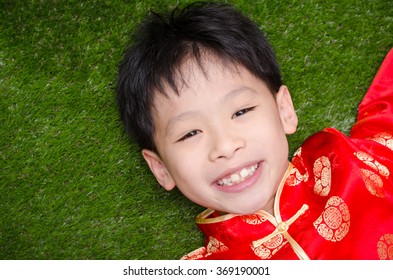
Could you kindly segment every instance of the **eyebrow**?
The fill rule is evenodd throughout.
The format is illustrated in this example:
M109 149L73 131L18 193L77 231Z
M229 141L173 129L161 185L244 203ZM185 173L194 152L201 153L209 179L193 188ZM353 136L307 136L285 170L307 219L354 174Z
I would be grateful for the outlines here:
M197 111L187 111L178 115L170 120L166 128L167 134L170 134L171 131L175 125L177 123L185 121L188 119L192 119L201 116L201 113Z
M186 111L182 113L171 119L168 124L166 130L169 135L171 130L172 130L176 123L195 118L202 116L201 112L197 111ZM256 92L252 89L248 87L240 87L233 90L228 93L222 98L220 102L222 105L230 102L236 98L236 97L245 92L250 92L248 93L256 94Z
M231 101L241 94L242 94L245 92L247 92L255 94L257 93L256 91L248 87L243 86L236 89L235 89L227 94L222 98L221 103L223 104L227 103Z

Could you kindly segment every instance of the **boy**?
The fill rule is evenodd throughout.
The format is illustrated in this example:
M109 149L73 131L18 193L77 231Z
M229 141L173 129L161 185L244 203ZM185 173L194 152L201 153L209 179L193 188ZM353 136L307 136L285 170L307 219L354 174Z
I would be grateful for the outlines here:
M136 42L128 49L120 66L117 90L121 117L127 130L142 150L143 156L160 185L169 191L176 187L192 201L209 209L197 216L197 224L207 237L205 246L185 256L184 259L393 259L393 186L390 172L393 168L393 121L392 52L388 57L359 108L358 123L354 126L349 138L334 129L327 129L309 138L296 153L292 161L288 163L288 146L286 135L296 132L297 118L288 89L282 83L279 69L272 49L255 24L228 5L196 3L181 10L176 9L167 17L156 14L143 23L137 33Z

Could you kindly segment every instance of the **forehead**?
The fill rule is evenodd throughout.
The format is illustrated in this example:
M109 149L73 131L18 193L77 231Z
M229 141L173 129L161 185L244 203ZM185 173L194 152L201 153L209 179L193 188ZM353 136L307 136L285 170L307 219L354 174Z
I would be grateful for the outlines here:
M153 103L152 109L153 115L162 110L162 103L172 103L178 101L180 97L191 92L196 94L202 90L211 89L220 86L226 86L234 81L248 85L248 83L255 84L263 84L264 87L268 87L265 81L256 76L245 67L239 63L233 60L222 58L208 51L200 52L200 56L194 56L190 55L182 60L182 61L175 69L170 81L166 80L162 81L162 87L153 91ZM268 88L274 99L275 93Z
M180 65L174 78L176 87L171 87L167 82L161 91L156 91L153 102L153 118L155 123L158 117L160 118L165 111L169 110L168 114L172 114L181 106L192 106L197 102L209 102L210 98L214 98L217 94L222 93L226 94L238 88L247 87L255 88L263 86L263 91L266 91L266 83L251 73L244 66L231 62L227 62L213 55L205 55L200 59L190 58L186 60ZM202 94L206 99L195 97Z
M196 61L195 59L189 59L183 62L178 68L174 77L173 76L174 82L172 86L166 83L161 91L156 91L154 96L153 105L153 122L155 125L163 120L179 111L185 110L192 105L192 103L196 101L196 95L205 90L207 86L214 85L216 75L219 73L229 73L233 72L230 68L225 66L224 63L215 58L214 60L208 61L208 59L204 59L200 61Z
M241 75L240 69L248 71L234 61L226 60L208 52L204 52L199 56L188 56L176 67L173 77L170 77L170 81L167 80L162 82L162 88L154 92L154 100L160 99L161 95L170 100L176 96L180 96L185 92L194 89L203 84L213 83L218 74L230 77Z

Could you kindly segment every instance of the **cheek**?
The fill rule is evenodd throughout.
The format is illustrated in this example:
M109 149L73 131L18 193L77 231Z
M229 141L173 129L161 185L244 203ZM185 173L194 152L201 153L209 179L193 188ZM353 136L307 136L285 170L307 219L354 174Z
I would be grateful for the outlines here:
M190 149L173 150L169 151L170 155L168 159L169 164L168 165L168 169L171 174L177 185L182 184L189 184L195 181L200 178L202 173L202 168L207 164L203 164L202 159L201 152L198 152L198 149L188 148Z
M280 122L266 121L265 122L261 122L252 129L251 128L249 132L253 134L253 138L258 144L262 146L263 150L267 153L271 154L275 157L287 157L288 149L288 144L285 132L284 132Z
M278 155L285 155L288 151L288 144L287 140L286 135L282 129L281 128L276 128L276 130L269 135L271 135L270 142L272 152L276 153Z
M199 164L195 161L185 161L175 167L175 173L173 173L173 178L175 182L177 189L186 197L190 200L199 205L209 207L205 205L207 199L206 194L209 193L209 188L206 187L208 182L202 169L204 165Z

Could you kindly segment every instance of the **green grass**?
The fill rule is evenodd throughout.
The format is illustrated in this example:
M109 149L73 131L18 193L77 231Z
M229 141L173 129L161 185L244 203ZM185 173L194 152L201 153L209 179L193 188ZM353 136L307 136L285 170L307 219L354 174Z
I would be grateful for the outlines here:
M186 200L178 191L166 192L158 187L141 158L139 151L126 137L118 118L113 89L116 76L117 64L131 32L149 8L157 9L176 6L177 1L66 1L0 0L1 25L0 50L1 137L0 220L0 259L176 259L203 244L203 238L196 228L193 218L203 209ZM285 83L291 91L300 121L298 133L289 138L292 153L307 136L327 126L334 126L347 133L355 120L357 106L368 87L384 56L393 45L393 1L229 1L254 19L265 31L275 49L282 68Z

